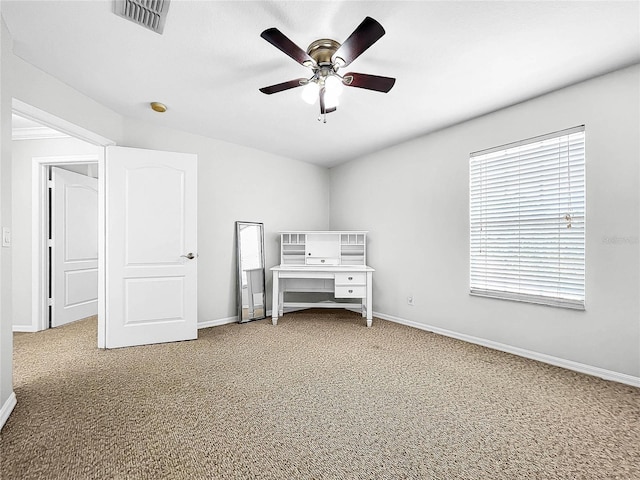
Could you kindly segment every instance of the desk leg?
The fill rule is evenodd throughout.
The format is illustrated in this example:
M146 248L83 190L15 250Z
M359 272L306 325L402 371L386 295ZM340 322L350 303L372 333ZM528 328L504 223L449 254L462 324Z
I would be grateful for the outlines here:
M279 288L279 275L277 272L273 272L273 277L272 282L273 286L272 295L272 323L275 327L277 324L279 309L279 299L280 295Z
M372 272L367 272L366 297L366 321L367 327L372 327Z

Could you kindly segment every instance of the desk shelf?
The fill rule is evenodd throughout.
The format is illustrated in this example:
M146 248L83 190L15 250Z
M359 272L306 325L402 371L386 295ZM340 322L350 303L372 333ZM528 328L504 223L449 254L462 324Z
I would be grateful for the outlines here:
M366 265L366 231L289 231L280 233L281 251L281 265L322 265L330 266L347 265L351 266L358 265Z

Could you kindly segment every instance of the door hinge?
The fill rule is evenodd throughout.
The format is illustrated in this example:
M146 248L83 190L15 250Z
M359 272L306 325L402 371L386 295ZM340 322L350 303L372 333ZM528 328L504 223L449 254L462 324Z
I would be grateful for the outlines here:
M53 302L54 303L52 298L49 298L48 301L48 306L51 307L53 306Z
M54 246L54 242L53 239L48 239L47 242L47 247L52 247Z
M54 185L54 184L53 180L48 180L47 183L47 187L50 189L52 189Z

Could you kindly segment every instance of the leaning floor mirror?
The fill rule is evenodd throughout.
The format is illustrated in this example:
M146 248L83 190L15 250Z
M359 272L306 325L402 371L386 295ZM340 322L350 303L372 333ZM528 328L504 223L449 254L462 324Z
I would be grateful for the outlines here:
M238 321L242 323L266 318L265 272L263 223L237 221L236 226L236 235L238 278L237 292L238 314Z

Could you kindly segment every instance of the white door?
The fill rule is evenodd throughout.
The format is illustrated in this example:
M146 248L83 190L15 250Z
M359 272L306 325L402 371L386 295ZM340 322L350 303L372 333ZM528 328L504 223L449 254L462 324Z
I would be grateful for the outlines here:
M97 179L52 166L51 226L52 238L52 246L50 262L51 268L51 283L52 293L51 326L55 327L97 314L98 278L97 262L98 250L98 183Z
M197 155L107 146L105 167L106 237L106 316L105 347L110 348L195 339L197 335Z

